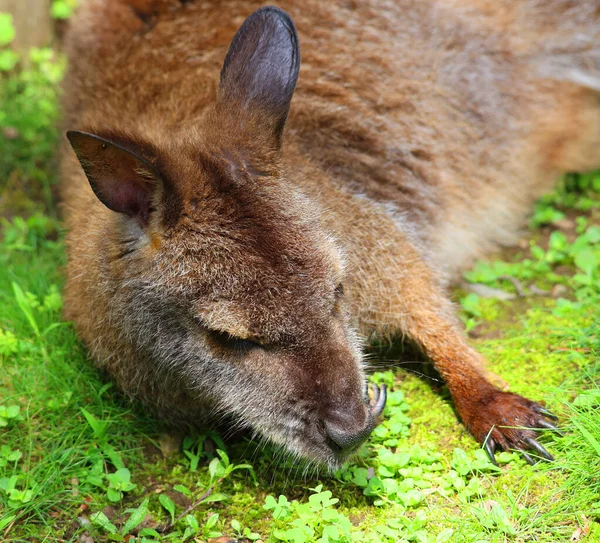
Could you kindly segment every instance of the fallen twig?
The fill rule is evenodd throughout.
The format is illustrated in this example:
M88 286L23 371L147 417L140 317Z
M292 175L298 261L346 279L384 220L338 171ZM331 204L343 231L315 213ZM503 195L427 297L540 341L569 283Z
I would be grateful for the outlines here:
M509 275L500 275L499 277L498 275L498 280L505 280L510 282L514 287L519 297L525 297L526 295L521 283L518 279Z

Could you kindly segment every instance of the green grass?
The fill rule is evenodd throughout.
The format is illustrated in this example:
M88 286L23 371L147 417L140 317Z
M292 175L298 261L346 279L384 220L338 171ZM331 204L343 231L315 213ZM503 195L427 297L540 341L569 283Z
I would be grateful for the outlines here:
M6 189L0 207L4 219L0 250L0 542L99 541L206 541L221 534L275 542L472 542L600 540L600 310L600 175L571 176L563 187L541 201L535 211L530 243L475 266L467 280L514 292L502 275L518 278L527 289L532 285L555 293L556 297L532 296L503 301L457 292L466 326L475 345L490 359L490 368L508 381L514 391L545 402L558 414L565 436L547 435L540 438L558 460L530 467L514 453L499 454L500 469L495 469L457 420L446 390L438 382L403 370L379 372L372 378L391 387L385 419L355 462L331 476L288 464L279 450L259 447L242 438L224 444L213 432L182 436L168 434L159 422L124 401L108 380L91 366L70 324L61 321L61 291L65 258L61 229L50 200L55 129L41 130L35 148L30 143L35 134L19 128L8 153L0 155L0 187ZM43 121L28 118L42 114L44 127L50 127L56 114L55 65L49 57L29 74L35 85L23 81L23 73L7 77L13 86L24 85L33 96L19 116L14 108L18 95L0 90L0 130ZM36 109L36 91L48 100ZM32 198L22 196L24 187L31 190Z

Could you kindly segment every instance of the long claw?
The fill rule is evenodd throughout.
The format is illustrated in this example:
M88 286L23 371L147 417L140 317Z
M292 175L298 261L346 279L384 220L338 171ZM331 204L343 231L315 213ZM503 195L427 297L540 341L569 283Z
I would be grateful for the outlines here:
M372 394L371 404L374 405L377 403L380 395L380 390L378 386L374 384L372 384L370 388L371 388Z
M526 438L525 441L531 448L538 452L540 456L550 461L554 461L554 457L540 444L535 440L531 438Z
M515 450L519 452L527 462L528 464L532 465L532 466L536 464L536 462L528 453L523 450L519 448L515 448Z
M552 430L559 434L559 435L564 436L564 433L555 425L547 421L543 420L542 420L537 423L538 427L540 427L545 429Z
M371 407L371 414L373 418L377 417L382 413L386 403L387 397L387 389L385 384L382 384L378 389L377 401L373 403Z
M497 461L496 461L494 452L495 450L495 443L493 439L489 438L490 439L487 439L484 445L486 452L487 453L490 460L493 465L498 466Z
M544 416L553 420L558 420L558 417L551 412L545 408L537 404L534 408L535 411L540 414Z

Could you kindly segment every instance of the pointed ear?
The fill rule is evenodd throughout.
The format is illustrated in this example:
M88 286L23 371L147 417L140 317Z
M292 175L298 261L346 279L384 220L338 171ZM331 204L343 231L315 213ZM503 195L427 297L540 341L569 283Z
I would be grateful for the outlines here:
M81 164L93 191L101 202L110 209L136 219L142 226L147 224L152 207L152 200L161 182L159 174L150 162L132 151L119 144L96 135L77 131L68 131L67 136Z
M298 77L300 58L298 39L294 23L287 13L276 7L268 6L259 9L249 16L235 35L225 59L220 78L218 102L227 111L233 111L242 117L261 115L261 121L271 133L278 148L281 143L281 137Z

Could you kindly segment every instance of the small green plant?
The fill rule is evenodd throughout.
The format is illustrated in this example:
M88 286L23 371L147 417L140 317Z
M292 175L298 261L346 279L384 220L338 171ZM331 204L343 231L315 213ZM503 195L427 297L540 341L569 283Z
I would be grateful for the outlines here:
M473 455L468 455L464 450L456 448L454 449L453 458L451 462L451 466L460 476L465 476L479 472L500 472L499 468L493 465L484 450L480 449L476 450Z
M517 532L514 527L514 523L510 518L503 506L499 503L495 502L491 502L481 506L477 506L473 508L473 511L483 528L490 533L500 533L512 536L517 535Z
M555 224L565 219L565 214L551 205L545 205L541 202L539 202L535 207L530 223L533 227L537 227Z
M197 471L199 462L203 455L203 449L205 440L207 436L203 435L195 439L187 435L183 443L183 449L184 455L188 458L190 467L190 471Z
M108 422L99 420L99 419L85 409L81 407L81 412L84 416L87 422L92 430L95 437L98 441L102 443L106 441L106 434L109 424Z
M259 533L253 532L250 528L246 527L242 527L241 522L235 519L232 519L230 524L235 534L238 539L246 539L252 541L257 541L261 537Z
M149 498L145 498L137 508L131 509L127 509L125 513L129 513L129 517L120 530L113 524L103 512L97 512L90 516L90 520L92 524L101 528L109 534L112 541L126 541L125 537L142 523L148 514ZM155 530L146 531L146 535L155 535L161 537Z
M62 298L56 285L51 285L47 293L41 300L34 294L28 291L23 291L19 284L12 282L12 288L17 305L26 319L28 324L38 340L40 349L45 352L45 348L40 341L51 332L63 324L59 322L53 322L46 327L42 328L39 320L36 315L40 312L57 312L62 306Z
M405 399L404 393L400 390L391 390L388 395L386 406L385 416L381 424L375 428L372 439L374 443L380 444L386 447L395 447L403 437L408 437L411 420L406 414L409 408L409 406ZM388 388L394 385L388 384Z
M199 524L195 517L190 514L186 514L181 523L180 527L183 527L182 539L185 541L190 538L198 534L200 530Z
M253 467L249 464L232 464L225 450L217 449L217 453L218 457L213 459L208 466L208 470L210 477L210 481L209 485L211 488L216 484L220 483L226 478L230 476L233 472L241 470L247 470L255 481L256 483L256 476ZM212 501L217 501L213 499Z
M12 355L18 352L19 346L19 341L15 335L9 330L4 330L0 329L0 356L5 357Z
M481 318L482 318L481 301L480 297L474 293L470 293L460 299L460 303L463 310L463 320L467 333L478 325Z
M313 493L309 497L308 502L300 502L296 500L289 502L285 496L280 496L277 500L272 496L267 496L263 508L272 511L274 526L269 539L293 543L305 543L309 541L318 541L324 543L348 543L352 541L351 531L352 525L349 519L334 507L340 500L332 497L332 492L323 490L323 485L319 485L315 488L311 489ZM287 520L288 529L276 529L277 521Z
M107 474L106 477L109 485L106 491L106 495L111 502L118 502L122 500L124 493L129 492L137 486L131 482L131 472L126 468L120 468L114 473Z
M175 516L176 508L175 504L171 498L165 494L159 494L159 501L163 508L170 514L171 524L175 524Z
M219 513L211 513L202 528L202 535L206 538L216 538L222 536L223 534L222 532L216 529L217 524L219 520Z
M20 407L17 405L11 405L7 406L3 405L0 405L0 428L8 426L18 421L23 420L23 416L20 413Z
M0 500L1 504L4 500L5 504L8 508L17 509L30 502L31 502L34 496L34 488L28 487L27 482L25 477L18 475L13 475L10 477L0 478L0 499L3 493L5 499Z
M13 450L7 445L2 445L0 448L0 468L5 468L11 465L16 466L16 464L22 457L22 453L18 450Z

